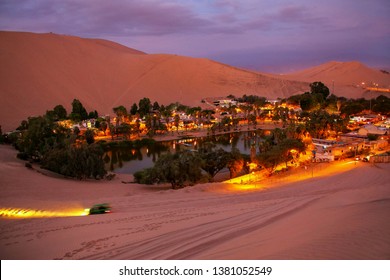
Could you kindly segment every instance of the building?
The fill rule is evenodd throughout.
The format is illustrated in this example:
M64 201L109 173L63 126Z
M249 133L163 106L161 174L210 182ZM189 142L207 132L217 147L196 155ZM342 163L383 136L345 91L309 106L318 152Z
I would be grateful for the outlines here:
M389 134L388 133L387 129L385 128L378 127L372 124L368 124L363 126L358 130L358 134L362 136L366 136L370 134L373 135L377 135L381 136Z

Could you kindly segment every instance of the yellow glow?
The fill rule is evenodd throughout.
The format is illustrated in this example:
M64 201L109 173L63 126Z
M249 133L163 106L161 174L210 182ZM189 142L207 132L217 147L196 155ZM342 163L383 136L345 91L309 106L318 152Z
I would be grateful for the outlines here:
M236 184L231 187L233 190L240 191L248 191L257 189L261 189L262 188L260 184L244 184L236 185Z
M0 217L5 218L33 218L56 217L60 217L81 216L85 216L89 214L89 209L72 209L60 211L56 211L36 210L32 209L10 208L0 208Z
M256 168L257 168L258 165L256 163L250 162L252 163L248 163L247 166L249 166L250 170L252 170Z
M230 192L253 191L258 191L266 189L283 184L292 183L311 179L316 178L332 176L339 173L344 172L353 168L357 168L361 162L353 160L354 161L340 162L335 162L332 164L325 164L321 166L309 166L308 168L304 169L297 173L287 173L283 176L276 175L272 177L268 178L264 176L261 172L255 172L255 174L248 174L225 181L225 190L228 190Z

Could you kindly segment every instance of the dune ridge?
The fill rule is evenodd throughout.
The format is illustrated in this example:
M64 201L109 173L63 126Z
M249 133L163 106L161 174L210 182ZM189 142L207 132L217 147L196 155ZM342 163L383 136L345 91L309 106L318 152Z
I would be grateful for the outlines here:
M378 84L378 88L390 88L390 75L379 70L368 67L360 62L356 61L343 62L337 61L330 61L330 62L300 71L284 75L285 78L298 81L307 81L305 82L321 81L336 95L351 98L359 98L363 97L368 98L374 98L382 94L389 97L390 94L385 92L370 92L365 89L367 87L375 87L374 84Z

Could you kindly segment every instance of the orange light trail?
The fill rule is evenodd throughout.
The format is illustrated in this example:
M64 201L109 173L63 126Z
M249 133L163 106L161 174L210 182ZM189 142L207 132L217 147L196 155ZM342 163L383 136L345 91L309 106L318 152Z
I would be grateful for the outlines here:
M35 210L33 209L11 208L0 208L0 217L3 218L8 218L12 219L21 218L37 218L60 217L83 216L85 216L89 214L89 209L72 209L60 211Z

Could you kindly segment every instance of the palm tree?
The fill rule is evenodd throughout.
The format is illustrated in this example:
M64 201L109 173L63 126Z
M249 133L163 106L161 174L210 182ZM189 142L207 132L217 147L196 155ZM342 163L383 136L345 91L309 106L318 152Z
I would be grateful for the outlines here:
M113 110L117 117L119 121L118 120L118 124L119 126L119 122L123 122L124 121L124 117L127 116L127 111L125 107L121 105L122 106L120 106L113 108Z
M171 124L170 126L170 118L172 114L172 109L168 107L164 107L164 108L165 109L160 112L166 123L168 129L169 127L170 129Z
M180 120L180 117L177 113L174 117L174 123L176 127L177 133L179 129Z

